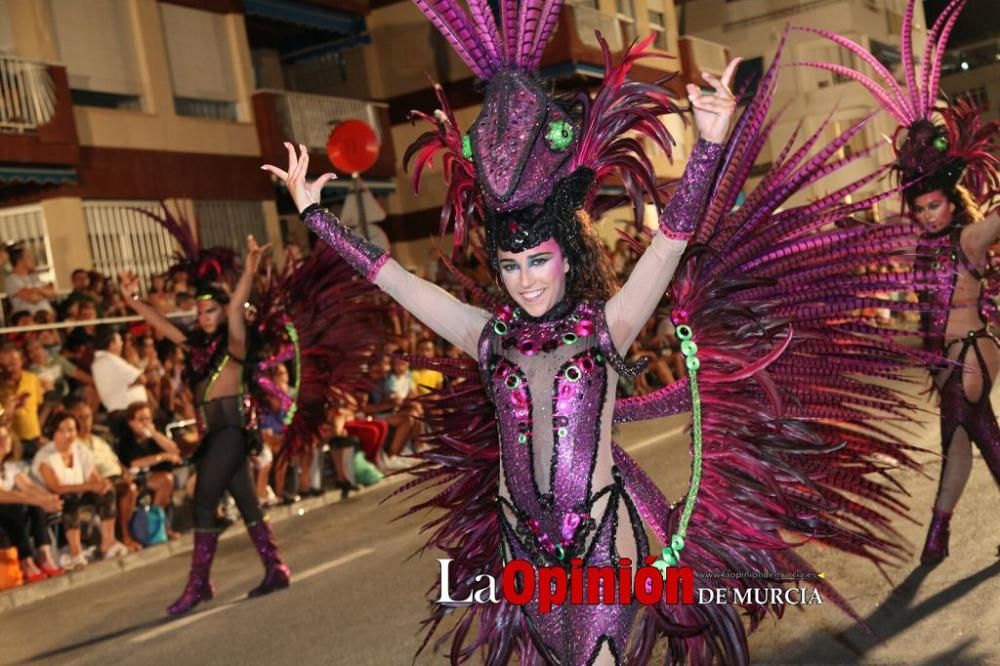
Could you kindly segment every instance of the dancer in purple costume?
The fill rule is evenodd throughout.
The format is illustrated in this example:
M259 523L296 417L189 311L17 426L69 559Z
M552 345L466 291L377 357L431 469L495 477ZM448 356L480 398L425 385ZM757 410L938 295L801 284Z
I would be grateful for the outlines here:
M859 314L863 308L918 309L878 295L912 285L926 289L933 277L910 273L865 275L858 269L913 247L919 230L915 224L870 225L852 218L892 195L853 196L884 173L880 170L800 206L788 201L804 189L872 152L841 154L865 124L860 122L828 145L820 143L827 124L802 138L797 131L770 160L771 168L750 192L743 190L776 122L770 115L781 49L723 147L732 107L729 68L721 81L706 76L715 94L687 89L701 137L660 218L660 227L627 284L616 294L608 287L606 262L594 244L592 224L612 203L597 197L601 184L618 175L640 223L645 203L663 201L640 134L669 156L672 140L659 117L680 111L663 87L628 80L631 64L648 54L652 36L630 48L616 65L602 39L606 75L598 91L560 100L549 96L536 75L541 54L558 20L562 2L501 0L495 15L486 0L469 0L468 13L453 0L414 0L486 86L482 111L467 133L462 133L439 87L440 110L419 116L433 127L408 148L404 162L414 164L414 182L439 153L448 187L441 222L461 248L474 224L486 226L485 256L504 286L504 301L489 312L457 300L405 271L381 249L359 237L315 203L329 173L307 184L308 155L289 146L289 168L263 167L288 185L306 223L359 271L476 361L442 359L433 368L465 380L423 401L431 433L403 490L429 489L409 512L433 509L428 544L451 558L454 598L465 598L482 574L498 577L511 557L564 567L575 558L593 566L644 557L648 549L639 518L664 547L655 564L690 566L697 572L755 572L751 577L713 577L711 585L767 593L788 583L773 571L816 572L792 548L809 541L883 565L906 555L888 515L906 511L891 468L915 466L902 439L882 427L877 417L907 420L909 404L895 390L870 378L901 379L905 370L934 356L902 345ZM542 616L534 602L522 607L503 601L461 609L462 616L436 643L448 641L451 662L475 660L498 666L516 657L524 664L648 663L658 639L668 640L667 661L748 663L746 616L751 631L768 615L782 616L781 604L619 606L561 606ZM610 436L611 424L691 411L695 462L684 508L672 504ZM614 400L615 377L632 372L619 356L669 286L674 323L685 330L690 378L638 399ZM817 578L811 582L828 600L860 619L831 586ZM425 644L454 608L435 605L428 620ZM483 292L465 279L463 286L478 299Z
M660 218L660 229L623 288L613 295L613 277L591 223L579 210L594 177L589 169L570 172L561 153L543 144L543 153L556 168L537 170L530 178L541 180L565 173L552 198L558 208L537 216L513 207L530 202L530 195L506 198L510 211L499 211L488 227L488 246L496 249L491 258L515 307L506 307L496 315L460 302L435 285L409 274L379 248L356 236L317 203L321 189L332 173L307 184L308 152L289 149L289 168L265 167L286 183L307 225L365 275L444 338L479 360L487 390L498 410L502 465L500 498L505 559L526 559L541 567L582 558L585 566L616 566L623 556L637 563L649 552L641 521L612 462L611 429L618 375L632 373L621 357L650 316L671 279L689 237L701 214L736 103L728 87L737 62L732 62L721 80L706 74L715 91L708 95L692 85L688 90L700 137L679 188ZM617 663L622 656L638 605L566 606L542 615L534 603L525 608L533 634L554 664ZM489 183L497 200L517 187L516 174L504 166L531 157L505 154ZM537 95L537 84L512 75L511 81L494 81L503 97ZM541 125L534 119L524 128L508 127L508 131L539 131ZM561 119L548 115L549 128Z
M931 366L934 384L940 394L940 431L944 462L921 563L935 565L948 556L949 522L970 475L972 462L971 442L975 442L996 482L1000 486L1000 429L989 396L1000 367L1000 345L996 337L999 267L993 263L990 248L1000 237L1000 217L995 209L985 216L1000 195L1000 121L986 122L981 118L983 110L965 100L939 102L938 84L948 39L966 0L953 0L943 10L928 34L919 74L913 57L912 28L915 0L909 0L900 35L905 91L885 69L873 64L881 82L837 64L807 63L857 80L868 89L899 124L895 145L897 156L895 169L902 185L905 207L924 229L917 251L917 267L937 279L920 296L929 307L921 317L925 346L952 361ZM812 30L859 55L869 65L878 61L860 46L830 32Z

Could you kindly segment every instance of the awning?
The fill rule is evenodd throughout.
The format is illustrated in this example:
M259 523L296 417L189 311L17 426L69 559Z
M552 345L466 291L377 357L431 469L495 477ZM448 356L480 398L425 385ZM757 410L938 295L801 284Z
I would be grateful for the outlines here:
M71 168L42 168L15 166L0 166L0 183L7 184L28 184L47 185L74 184L78 182L77 172Z
M245 14L257 16L317 30L321 30L340 35L356 35L367 31L364 17L350 13L292 2L285 0L244 0Z

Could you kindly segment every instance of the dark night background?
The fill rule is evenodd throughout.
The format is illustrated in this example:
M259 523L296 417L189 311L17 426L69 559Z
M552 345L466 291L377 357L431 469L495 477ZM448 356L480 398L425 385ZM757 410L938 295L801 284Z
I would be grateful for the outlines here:
M985 40L994 37L1000 36L1000 0L969 0L958 20L948 45L956 46ZM940 12L948 5L950 0L924 0L924 6L928 26L932 25Z

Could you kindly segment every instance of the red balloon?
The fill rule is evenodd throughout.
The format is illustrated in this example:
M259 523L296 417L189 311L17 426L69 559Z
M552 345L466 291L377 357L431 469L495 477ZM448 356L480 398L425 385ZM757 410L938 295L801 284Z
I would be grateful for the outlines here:
M326 148L328 157L335 168L343 172L352 173L363 173L372 167L377 160L379 152L379 141L373 129L366 123L360 120L347 120L338 124L331 132L328 139Z

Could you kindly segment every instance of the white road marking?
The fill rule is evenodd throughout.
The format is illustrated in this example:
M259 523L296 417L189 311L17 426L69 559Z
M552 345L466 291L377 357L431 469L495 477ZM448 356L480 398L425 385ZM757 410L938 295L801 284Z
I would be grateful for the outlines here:
M143 643L173 631L181 629L193 623L234 607L238 602L243 601L246 597L242 595L231 599L216 607L186 616L132 637L129 643ZM374 548L363 548L353 552L298 573L293 573L293 583L298 583L329 570L374 552Z

